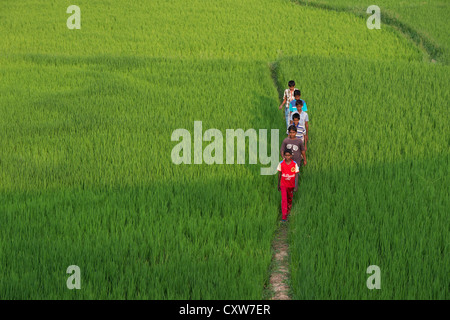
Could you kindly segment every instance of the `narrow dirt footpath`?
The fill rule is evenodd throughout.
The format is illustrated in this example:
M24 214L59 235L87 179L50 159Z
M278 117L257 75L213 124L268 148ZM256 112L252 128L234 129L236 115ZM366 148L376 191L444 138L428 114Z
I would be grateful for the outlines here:
M290 292L288 284L289 274L288 248L289 249L287 236L288 232L287 222L279 224L272 246L274 253L270 269L271 273L269 281L269 288L267 288L265 296L272 300L291 300L290 295L289 297ZM278 85L277 76L278 61L274 61L268 64L274 86L278 94L280 103L283 99L283 89ZM284 110L280 117L284 120Z
M273 248L275 252L273 257L272 266L273 264L272 272L270 278L270 285L274 295L269 299L274 300L291 300L289 293L289 287L287 281L289 277L288 256L288 249L287 234L288 232L287 223L282 223L277 231L277 233L273 244Z

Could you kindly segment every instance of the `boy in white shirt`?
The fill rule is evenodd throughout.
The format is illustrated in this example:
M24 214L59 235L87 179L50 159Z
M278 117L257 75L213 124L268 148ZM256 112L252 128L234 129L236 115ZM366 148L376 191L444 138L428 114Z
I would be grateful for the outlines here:
M292 119L293 123L297 128L297 137L301 139L303 141L305 148L306 151L307 147L309 129L309 118L308 114L304 111L303 112L302 108L303 104L302 100L297 100L296 103L297 110L302 110L300 113L295 111L292 115Z

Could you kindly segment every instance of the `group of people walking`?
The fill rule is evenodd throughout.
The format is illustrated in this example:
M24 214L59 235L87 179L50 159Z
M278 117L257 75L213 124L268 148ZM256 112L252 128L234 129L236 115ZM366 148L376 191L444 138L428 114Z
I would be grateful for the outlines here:
M285 108L285 117L288 137L282 143L280 152L283 159L278 166L279 177L278 178L278 189L281 193L282 222L286 221L290 213L292 205L293 193L298 190L299 169L302 164L306 166L306 153L308 140L309 126L309 118L307 112L307 106L305 101L301 99L301 91L295 87L295 81L292 80L287 83L289 88L284 91L283 101L279 107L279 109Z

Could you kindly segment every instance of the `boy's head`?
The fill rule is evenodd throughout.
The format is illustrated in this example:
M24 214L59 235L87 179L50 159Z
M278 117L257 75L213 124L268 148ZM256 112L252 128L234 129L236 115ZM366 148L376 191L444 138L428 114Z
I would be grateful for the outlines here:
M300 110L303 106L303 101L301 100L296 100L296 103L295 103L298 110Z
M298 113L294 113L293 116L293 121L296 126L298 124L300 119L300 115Z
M285 149L283 155L284 153L284 157L286 160L290 160L292 157L292 151L289 149Z
M294 90L294 98L297 100L299 100L301 96L301 94L300 90Z
M297 127L294 125L290 125L292 126L289 126L288 130L289 134L289 138L291 139L295 139L296 137L297 131Z
M290 80L288 83L288 87L293 88L295 87L295 81L294 80Z

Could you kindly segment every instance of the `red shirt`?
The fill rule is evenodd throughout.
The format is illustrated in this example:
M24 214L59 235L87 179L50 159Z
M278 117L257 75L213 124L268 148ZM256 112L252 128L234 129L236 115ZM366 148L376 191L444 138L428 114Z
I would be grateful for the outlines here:
M299 172L299 168L296 162L292 160L290 164L286 164L285 160L284 160L279 163L277 170L281 173L281 177L280 186L283 186L289 188L295 188L295 174Z

